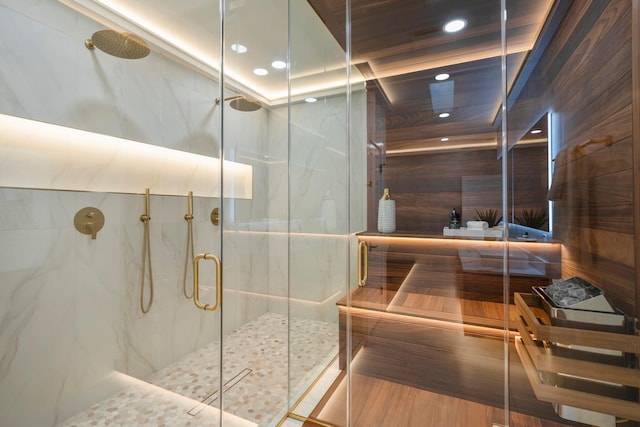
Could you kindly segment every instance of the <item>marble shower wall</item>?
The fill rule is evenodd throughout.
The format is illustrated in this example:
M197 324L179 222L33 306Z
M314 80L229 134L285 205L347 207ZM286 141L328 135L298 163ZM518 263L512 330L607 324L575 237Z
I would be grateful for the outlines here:
M139 219L145 208L142 194L119 194L0 188L0 425L53 425L121 389L120 373L142 378L219 337L219 315L198 311L182 293L187 226L183 218L187 210L186 197L153 195L152 184L150 235L155 296L150 312L143 316L139 306L142 264L143 226ZM84 48L83 41L101 26L53 0L1 1L0 6L0 113L82 129L209 156L216 155L219 149L219 112L214 105L218 85L154 53L142 60L128 61ZM220 252L220 231L209 222L210 210L221 205L220 199L195 198L194 203L195 252ZM250 216L265 217L267 179L264 168L254 164L254 199L244 203L237 219L248 220ZM104 212L106 221L96 240L77 232L72 224L75 213L84 206L95 206ZM268 111L260 111L244 118L243 128L252 135L243 142L247 150L264 151ZM235 272L232 263L224 268L230 279L250 282L249 276L267 276L266 263L256 263ZM229 330L267 311L266 305L242 303L246 311L224 322ZM262 250L261 244L248 243L247 250ZM268 289L264 282L255 282L263 295ZM135 189L131 193L143 193L145 188Z
M53 425L122 389L121 373L143 378L219 337L219 316L199 311L182 294L186 233L186 197L152 195L150 232L155 296L151 311L143 316L139 307L142 255L144 197L140 194L117 194L5 188L0 187L0 425ZM338 96L312 106L301 104L293 106L292 185L289 189L289 147L287 117L280 109L243 113L227 110L225 128L232 131L225 146L229 159L253 165L253 200L224 200L226 230L223 234L208 221L211 210L222 205L219 199L195 198L194 203L195 252L218 252L223 239L225 287L224 329L228 332L268 311L288 314L289 274L292 280L292 316L338 322L334 303L348 270L345 251L347 179L344 131L345 99ZM0 113L96 132L214 157L219 152L219 110L214 106L217 84L154 53L142 60L128 61L84 48L84 40L102 27L53 0L0 0ZM73 228L74 213L88 205L103 210L107 222L94 241ZM336 222L329 230L322 204L328 189L336 202ZM364 122L351 139L356 153L364 159ZM364 115L364 96L355 95L356 117ZM286 234L290 207L293 221L290 243ZM350 211L356 219L363 216L362 204Z
M351 128L347 123L347 107L345 95L322 98L316 103L295 103L290 108L290 135L288 135L286 108L276 109L271 116L269 155L271 162L269 169L270 199L269 211L272 218L286 218L288 209L290 216L290 236L270 236L272 252L269 285L271 295L290 295L287 301L271 299L270 311L283 313L288 303L290 316L338 323L336 301L345 295L348 277L355 284L355 252L349 249L348 234L364 230L366 226L366 151L366 92L355 86L351 98ZM271 222L271 229L286 231L286 221L281 223ZM347 139L348 130L352 135Z

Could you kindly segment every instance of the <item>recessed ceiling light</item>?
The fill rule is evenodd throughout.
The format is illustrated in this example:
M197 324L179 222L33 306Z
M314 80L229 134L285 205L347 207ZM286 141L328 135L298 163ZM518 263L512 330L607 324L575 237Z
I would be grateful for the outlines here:
M439 116L441 118L446 118L450 116L450 113L446 112L442 113L440 113Z
M276 69L282 69L286 68L286 62L280 60L276 60L271 63L272 67Z
M268 70L261 68L257 68L253 70L253 72L254 74L260 76L264 76L268 74Z
M442 137L441 140L442 142L446 142L450 140L449 139L448 137Z
M305 97L305 102L309 103L313 103L317 101L317 99L313 97L307 97L306 99Z
M538 129L535 129L530 132L532 134L537 134L542 133L542 130Z
M232 44L231 47L232 50L238 53L246 53L248 50L249 49L245 46L241 44Z
M464 19L455 19L451 21L450 21L443 26L443 30L448 33L452 33L460 31L466 27L467 23Z
M450 76L450 75L446 73L442 73L435 76L435 80L442 81L447 80Z

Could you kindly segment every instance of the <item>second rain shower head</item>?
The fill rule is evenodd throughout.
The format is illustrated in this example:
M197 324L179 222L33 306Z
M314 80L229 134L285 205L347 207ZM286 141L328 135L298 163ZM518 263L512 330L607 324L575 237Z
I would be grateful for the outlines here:
M244 112L247 112L259 110L261 108L261 104L254 100L249 99L242 95L238 95L223 99L226 101L230 101L230 105L233 109ZM220 98L216 98L216 105L220 105Z
M113 30L102 30L94 33L91 38L85 41L85 46L92 51L96 47L106 53L119 58L130 59L138 59L146 57L150 53L150 49L145 41L134 35L129 33L120 33Z

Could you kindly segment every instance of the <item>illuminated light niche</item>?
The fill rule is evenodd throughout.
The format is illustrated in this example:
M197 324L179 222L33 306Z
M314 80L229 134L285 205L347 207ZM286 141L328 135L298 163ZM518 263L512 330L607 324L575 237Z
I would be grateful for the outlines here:
M139 194L149 187L151 194L168 195L184 195L192 190L194 196L209 197L220 197L220 160L216 158L76 129L7 115L0 115L0 183L1 187ZM225 160L223 164L223 196L227 198L252 199L252 166Z

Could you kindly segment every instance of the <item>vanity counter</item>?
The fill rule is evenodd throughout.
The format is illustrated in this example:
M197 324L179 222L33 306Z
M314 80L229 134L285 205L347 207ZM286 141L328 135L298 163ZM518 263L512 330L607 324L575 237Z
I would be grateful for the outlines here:
M445 228L442 235L434 234L423 234L399 231L392 233L382 233L374 231L366 231L355 234L359 237L384 237L392 239L395 238L402 238L446 240L460 240L479 241L502 242L505 240L501 233L498 237L497 233L480 233L481 230L473 230L469 233L465 233L466 229L455 230L451 230ZM509 237L508 242L521 242L549 244L557 244L561 243L560 241L546 238L542 238L538 239L534 238L524 237L520 234ZM445 235L444 231L445 229L449 231ZM491 229L483 231L496 231Z

